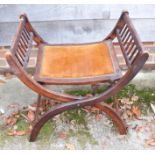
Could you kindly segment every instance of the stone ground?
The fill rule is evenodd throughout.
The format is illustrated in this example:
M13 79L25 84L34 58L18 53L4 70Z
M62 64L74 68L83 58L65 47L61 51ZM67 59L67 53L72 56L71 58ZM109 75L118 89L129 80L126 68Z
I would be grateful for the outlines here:
M125 136L120 136L118 133L116 128L108 118L108 117L103 114L100 121L96 121L94 114L86 113L84 119L84 123L80 124L74 123L76 122L68 123L64 118L64 114L61 114L52 119L43 129L38 137L37 141L32 143L28 142L28 136L19 136L11 137L4 134L4 129L0 128L0 149L61 149L71 148L76 149L155 149L155 147L148 147L148 148L144 146L145 140L149 138L153 132L155 134L155 115L151 114L148 116L142 116L140 120L134 119L126 121L128 128L128 134ZM24 85L16 78L14 77L9 80L5 80L4 76L0 76L0 109L4 109L5 114L0 116L0 126L3 122L3 118L10 114L11 112L35 102L37 95ZM153 76L154 72L149 72L150 76L145 76L144 73L140 73L134 81L132 82L137 84L138 87L154 87L155 85L151 85L154 79ZM68 133L67 138L63 139L58 136L59 132L64 132ZM14 104L18 105L17 108L10 108L9 105ZM142 80L144 81L142 85ZM5 83L2 82L5 81Z

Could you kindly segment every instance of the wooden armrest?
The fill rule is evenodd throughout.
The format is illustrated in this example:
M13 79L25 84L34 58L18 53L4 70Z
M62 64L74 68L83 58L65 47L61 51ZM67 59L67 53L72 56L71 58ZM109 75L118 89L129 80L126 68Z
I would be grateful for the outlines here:
M119 28L123 28L124 19L123 19L126 13L127 15L128 13L128 11L122 11L122 12L116 24L110 34L108 35L107 36L104 40L110 40L108 39L113 40L117 37L116 34L116 29Z
M42 43L46 43L44 41L37 33L33 28L28 19L26 15L24 14L20 16L20 19L16 34L15 34L12 46L11 47L11 51L14 56L17 60L20 65L24 68L27 66L29 59L30 54L33 41L34 41L38 44Z
M144 49L140 39L129 16L129 13L127 11L123 11L115 27L112 32L106 39L108 39L108 38L113 40L116 36L117 37L119 45L120 45L125 61L128 67L131 68L132 64L134 63L138 56L144 52Z

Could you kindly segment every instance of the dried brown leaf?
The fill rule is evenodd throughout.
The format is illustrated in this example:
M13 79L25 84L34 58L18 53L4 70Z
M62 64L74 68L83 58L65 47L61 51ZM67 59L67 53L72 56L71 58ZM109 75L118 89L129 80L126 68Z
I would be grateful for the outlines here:
M138 101L139 97L140 96L135 96L135 95L131 97L131 100L134 101Z
M7 118L6 117L5 124L11 126L12 126L17 122L17 118L11 116Z
M28 109L32 111L36 111L36 107L32 106L30 106L29 104Z
M153 146L155 146L155 140L153 139L148 139L150 140L146 140L144 144L144 147L147 148Z
M8 131L7 134L7 135L11 136L15 136L16 135L16 131L14 130L10 130L12 131Z
M126 120L128 117L127 113L125 112L123 112L122 117L122 118Z
M89 93L85 95L87 96L85 97L92 97L94 95Z
M132 109L133 114L137 117L140 117L141 116L141 112L139 108L137 106L133 106Z
M19 106L16 104L11 104L7 106L10 108L17 108Z
M126 112L129 117L132 117L133 115L133 113L129 110L126 111Z
M75 145L73 144L65 144L65 148L71 150L75 150Z
M92 113L99 113L99 109L95 107L92 107L91 110Z
M124 98L120 99L120 100L122 104L126 104L130 105L134 103L128 99L130 98Z
M16 131L16 135L18 136L22 136L27 134L28 133L27 130L22 130L24 131Z
M27 130L15 131L17 130L10 130L12 131L8 131L7 134L7 135L12 136L22 136L27 134L28 133Z
M12 74L8 72L7 72L5 73L4 74L6 80L7 80L12 78Z
M95 116L96 121L100 121L102 117L102 115L100 114L96 114L96 118Z
M34 121L35 117L35 113L31 110L29 110L27 114L27 116L30 121Z

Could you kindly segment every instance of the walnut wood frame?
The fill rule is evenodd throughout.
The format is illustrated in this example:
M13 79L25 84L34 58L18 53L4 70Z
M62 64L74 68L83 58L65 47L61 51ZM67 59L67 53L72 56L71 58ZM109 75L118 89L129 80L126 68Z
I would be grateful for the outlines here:
M65 81L65 79L62 79L57 83L53 80L53 84L92 84L100 82L108 81L112 83L111 87L104 92L98 96L88 97L79 97L67 94L63 94L46 89L42 84L38 82L33 78L26 72L26 67L28 63L31 45L32 45L32 41L35 41L37 45L46 44L46 43L33 28L30 23L26 15L25 14L20 16L20 20L16 34L12 45L10 51L6 53L6 58L10 66L13 71L21 81L31 89L37 93L41 96L45 96L46 97L64 102L61 104L54 107L48 111L35 122L30 136L30 142L35 141L40 130L43 125L52 117L65 111L86 106L94 106L98 108L109 116L112 117L111 118L117 126L120 134L126 134L126 128L122 120L117 112L112 108L105 104L101 104L100 102L112 96L113 96L132 80L139 71L143 66L148 58L148 54L144 50L142 44L134 27L130 19L127 11L123 11L116 25L112 31L104 40L114 40L114 38L117 38L126 62L128 69L126 73L119 79L115 81L110 78L105 80L103 76L99 78L93 77L91 79L85 78L85 81L80 81L78 78L73 81L71 79L71 83Z

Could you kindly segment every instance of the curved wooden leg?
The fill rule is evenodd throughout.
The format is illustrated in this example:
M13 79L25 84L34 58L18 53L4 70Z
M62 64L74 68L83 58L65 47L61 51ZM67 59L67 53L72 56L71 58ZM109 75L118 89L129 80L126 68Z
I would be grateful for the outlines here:
M126 133L126 129L125 124L124 124L122 119L120 117L112 108L105 104L98 103L97 102L94 106L102 111L108 115L116 125L118 128L119 132L121 135L125 135Z
M36 139L40 131L40 130L45 123L50 119L56 115L62 113L62 112L74 109L80 107L78 104L79 103L74 102L76 103L74 105L70 104L64 104L56 106L48 111L35 122L34 124L31 132L29 141L32 142L34 142Z
M62 113L62 112L74 109L85 106L86 106L88 101L83 104L84 105L80 104L82 105L80 106L79 102L81 101L78 101L73 104L69 103L65 105L66 104L59 105L53 108L46 113L36 122L35 123L32 130L30 136L30 140L28 141L32 142L35 141L40 131L40 130L45 123L50 119L56 115ZM95 104L91 103L90 105L93 105L98 108L104 112L109 116L111 117L111 118L117 126L119 130L120 134L126 134L126 128L122 120L118 114L110 107L104 104L97 103Z

